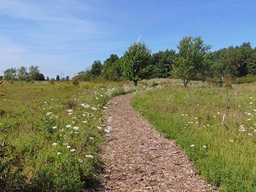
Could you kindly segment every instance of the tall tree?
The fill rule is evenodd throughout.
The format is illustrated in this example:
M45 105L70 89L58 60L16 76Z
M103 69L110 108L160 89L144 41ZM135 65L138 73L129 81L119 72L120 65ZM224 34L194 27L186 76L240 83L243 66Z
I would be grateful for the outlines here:
M151 55L151 52L147 47L145 43L136 42L138 43L133 43L124 54L123 59L123 61L121 67L125 78L134 82L134 86L137 86L137 83L140 77L141 72L143 68L144 68L149 64L149 60Z
M7 80L14 80L17 76L17 69L15 68L8 68L10 69L6 69L4 72L4 78Z
M207 63L209 60L209 54L208 54L211 47L210 45L206 45L201 38L202 37L191 38L193 37L184 37L180 42L178 47L179 51L178 57L175 61L173 66L175 74L180 78L182 79L184 87L185 86L186 87L189 82L193 79L196 78L205 73L207 65Z
M102 73L103 77L107 80L116 81L120 80L120 79L122 75L120 61L119 57L115 54L111 54L109 58L104 61L103 65L103 69Z
M91 72L91 76L94 78L100 76L102 71L102 66L101 61L97 60L92 64L92 67L90 71Z
M31 65L29 68L29 76L30 80L37 80L40 74L39 67L40 66L35 66Z
M19 80L23 81L26 80L26 79L28 76L27 68L23 66L21 67L17 70L17 75Z
M60 76L58 74L56 77L56 81L60 81Z

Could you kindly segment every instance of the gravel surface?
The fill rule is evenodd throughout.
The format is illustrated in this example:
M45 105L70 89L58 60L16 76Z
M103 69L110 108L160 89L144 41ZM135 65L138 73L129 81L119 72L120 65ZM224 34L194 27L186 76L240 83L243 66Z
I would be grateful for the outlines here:
M102 184L104 187L103 191L109 192L119 191L117 192L125 191L129 192L134 191L161 191L169 192L173 191L177 192L200 191L216 191L205 181L200 176L196 174L189 159L177 146L173 140L167 139L161 134L143 117L131 107L130 102L132 94L129 94L116 97L110 101L104 113L103 119L106 121L107 126L105 130L108 138L107 143L102 150L100 157L105 162L104 169L102 176Z

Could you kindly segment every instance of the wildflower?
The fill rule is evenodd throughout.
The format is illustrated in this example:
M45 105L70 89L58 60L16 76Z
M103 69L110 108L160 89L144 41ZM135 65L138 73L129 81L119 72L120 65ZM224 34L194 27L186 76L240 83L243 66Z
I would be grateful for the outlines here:
M74 111L72 109L68 109L67 111L68 113L72 113Z
M67 146L68 149L72 147L68 145Z
M252 99L252 97L249 98Z
M45 104L47 104L46 100L44 103Z
M252 102L248 103L251 105L254 103Z
M193 144L189 146L193 148L195 145Z
M228 141L232 143L234 141L231 139Z
M90 108L95 111L96 110L98 109L95 107Z
M206 144L205 146L204 144L203 148L207 148Z
M101 130L103 128L101 126L97 126L97 128Z
M61 153L62 152L57 152L57 155L60 155Z
M252 136L252 133L248 133L248 136Z
M239 127L239 131L244 132L245 132L245 128L244 125L240 125Z
M71 112L69 113L68 114L68 115L72 115L72 112Z
M46 115L47 116L51 115L53 113L51 112L47 112Z
M220 112L217 112L218 115L220 115Z
M76 150L75 149L71 149L70 152L75 152Z
M51 144L53 145L51 146L56 146L58 144L55 142Z
M93 137L89 137L89 139L93 140L95 138Z
M51 128L56 129L57 129L57 126L54 126Z
M72 128L74 129L72 130L76 130L76 132L79 128L80 127L76 126Z
M80 163L83 163L83 160L82 159L78 159L79 164Z
M84 121L81 122L86 123L88 122L84 120Z
M66 125L66 128L71 128L71 125Z
M87 104L81 104L81 106L83 106L85 108L89 108L91 106Z
M93 158L95 156L89 155L85 155L86 158Z
M50 99L53 101L54 99L55 98Z

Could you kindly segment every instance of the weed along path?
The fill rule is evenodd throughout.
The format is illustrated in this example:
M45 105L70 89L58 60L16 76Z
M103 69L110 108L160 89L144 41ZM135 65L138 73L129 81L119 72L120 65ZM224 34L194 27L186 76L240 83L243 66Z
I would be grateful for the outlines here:
M119 191L117 192L124 191L173 191L177 192L182 191L213 191L208 183L200 178L200 176L196 175L190 162L187 156L178 148L173 140L166 139L163 135L156 131L152 125L130 106L130 100L133 95L129 94L127 95L117 96L109 102L108 107L104 112L104 118L107 123L106 133L108 138L107 143L104 147L100 156L105 163L104 167L104 171L102 175L102 182L104 187L104 191Z

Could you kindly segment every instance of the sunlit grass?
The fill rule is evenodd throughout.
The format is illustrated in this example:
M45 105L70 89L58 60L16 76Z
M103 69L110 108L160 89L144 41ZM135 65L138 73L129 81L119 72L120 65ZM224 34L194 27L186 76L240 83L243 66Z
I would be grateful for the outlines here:
M123 86L119 85L86 83L81 83L78 87L68 83L48 84L50 83L36 83L32 84L15 82L14 84L5 83L0 86L0 92L5 94L0 99L0 182L1 184L0 189L8 191L17 190L27 190L56 191L60 190L77 191L91 188L96 189L99 185L99 172L102 164L98 157L100 146L104 143L105 137L104 131L105 125L101 120L102 110L111 97L127 91Z
M256 121L255 117L256 113L256 104L255 85L241 86L236 85L234 89L220 88L198 88L193 87L185 88L171 87L158 90L153 90L137 94L132 100L132 105L165 135L166 137L175 139L180 147L187 153L194 163L199 174L201 174L214 185L225 191L256 191Z

